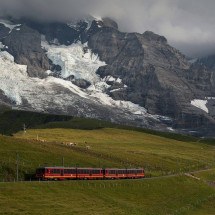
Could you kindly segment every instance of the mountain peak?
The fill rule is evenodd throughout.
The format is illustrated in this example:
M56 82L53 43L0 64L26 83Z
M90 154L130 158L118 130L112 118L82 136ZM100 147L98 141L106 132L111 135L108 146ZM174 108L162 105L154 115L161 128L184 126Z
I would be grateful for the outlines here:
M153 33L155 32L149 31L147 31L143 33L143 35L146 39L150 41L154 41L163 43L167 43L167 39L163 36L161 36L157 34Z
M110 27L118 30L118 25L115 21L108 17L104 17L106 18L102 18L102 21L105 27Z

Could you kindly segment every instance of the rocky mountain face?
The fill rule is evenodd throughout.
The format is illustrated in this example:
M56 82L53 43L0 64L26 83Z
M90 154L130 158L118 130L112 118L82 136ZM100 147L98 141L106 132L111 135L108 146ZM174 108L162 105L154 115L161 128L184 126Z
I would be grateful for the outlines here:
M90 17L85 19L66 23L39 23L27 20L14 20L6 23L0 20L0 32L1 52L7 52L14 57L15 64L22 65L27 65L27 73L30 80L37 80L38 86L47 90L48 99L40 98L34 101L41 105L32 104L29 93L18 95L22 98L20 103L13 102L6 90L1 88L0 97L3 103L10 99L14 107L33 109L37 111L44 111L82 115L108 119L113 121L158 129L164 129L168 127L177 131L190 131L200 133L204 135L214 136L215 120L215 56L200 59L194 63L190 63L184 55L169 45L166 38L149 31L142 34L120 32L117 23L107 17L101 20ZM45 88L47 82L52 86ZM50 84L50 79L55 82ZM41 97L35 94L34 97Z

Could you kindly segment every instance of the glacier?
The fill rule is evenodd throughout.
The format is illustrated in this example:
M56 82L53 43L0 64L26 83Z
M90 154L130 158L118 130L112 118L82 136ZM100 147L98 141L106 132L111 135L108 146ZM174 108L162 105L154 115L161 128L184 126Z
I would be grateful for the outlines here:
M80 42L73 44L69 46L61 45L50 44L42 37L41 45L46 51L48 56L52 61L55 65L60 65L62 69L61 72L61 78L67 78L73 75L77 79L83 79L90 82L92 85L85 90L78 88L88 95L89 99L96 101L104 105L107 105L113 107L118 107L126 110L136 115L147 115L156 118L156 117L151 115L147 113L146 109L140 106L128 101L113 100L109 95L104 92L110 87L106 82L111 81L119 83L122 83L122 80L119 78L115 78L111 76L107 76L102 79L96 73L99 67L107 65L106 63L101 61L98 56L93 53L88 47L87 43L83 44ZM125 84L124 87L128 87Z
M105 91L110 87L106 82L108 81L112 81L123 84L121 79L109 76L102 79L95 73L100 66L106 65L106 63L101 61L100 60L97 55L93 54L86 44L77 43L68 47L66 46L49 45L46 41L42 41L42 46L47 52L47 56L56 64L62 66L61 78L54 77L52 71L46 71L48 76L43 79L28 76L26 65L20 65L14 62L14 57L6 51L0 51L0 78L1 92L11 101L10 103L13 108L33 110L41 112L51 112L69 114L73 114L80 116L108 119L111 121L119 122L131 120L141 120L142 124L147 125L148 121L155 121L159 124L160 120L170 120L164 117L147 113L145 108L128 101L113 100ZM92 84L87 89L83 89L77 86L70 81L64 79L72 75L78 79L83 79L88 81ZM1 43L0 47L4 47Z

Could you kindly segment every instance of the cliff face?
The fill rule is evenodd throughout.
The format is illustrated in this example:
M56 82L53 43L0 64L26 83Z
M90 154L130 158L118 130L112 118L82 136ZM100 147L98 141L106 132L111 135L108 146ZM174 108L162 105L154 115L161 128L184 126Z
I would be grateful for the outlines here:
M176 103L181 103L180 100L189 101L193 96L192 92L189 89L189 85L184 79L183 81L180 72L190 67L184 56L176 50L168 45L166 39L151 32L147 32L142 35L138 34L123 34L114 29L106 28L89 39L89 47L101 57L108 65L99 69L97 73L103 77L110 75L114 77L120 77L127 87L117 91L111 92L115 87L110 88L110 95L117 99L129 100L147 108L150 113L157 113L164 115L174 116L175 112L174 107Z
M157 35L152 32L147 32L140 34L135 33L131 34L121 33L116 28L105 27L89 39L89 47L105 61L109 65L99 68L97 73L102 77L110 75L114 77L120 77L127 87L118 86L114 83L109 90L109 94L115 99L128 100L145 107L150 113L163 115L172 117L174 120L175 127L197 128L214 121L212 114L211 116L191 105L191 101L198 98L204 100L206 96L213 94L213 73L207 69L203 69L195 64L193 65L177 50L168 45L167 41L164 37ZM119 88L119 90L113 90Z
M49 60L44 51L41 47L41 36L36 30L32 29L25 25L22 25L22 26L13 30L7 37L2 40L3 44L9 48L5 49L11 54L13 55L16 63L26 65L28 66L28 72L29 76L34 77L45 77L45 71L50 69Z
M213 56L207 58L201 59L194 63L190 63L183 54L169 45L166 38L149 31L142 34L134 33L124 33L119 31L117 23L107 17L102 20L96 20L91 17L87 17L89 18L67 24L63 23L39 23L23 20L16 21L12 30L3 24L0 24L0 40L5 47L1 49L10 53L14 58L16 63L27 65L27 70L29 77L38 77L45 80L49 75L46 70L52 70L52 76L62 78L62 72L65 66L65 62L57 63L56 58L62 57L60 53L51 59L45 49L41 47L41 37L45 39L50 46L68 48L75 44L83 43L83 56L91 51L95 55L107 65L100 66L95 73L106 85L103 92L110 96L114 101L127 101L145 108L149 114L166 116L172 118L170 125L175 128L193 129L200 130L204 129L209 130L214 126L214 109L215 80L215 61ZM92 89L93 83L86 78L78 77L81 71L76 70L76 78L74 74L64 78L85 91ZM205 111L190 103L195 100L206 100L206 107L209 111ZM93 105L95 110L102 107ZM73 59L73 64L78 61ZM20 26L14 26L20 23Z

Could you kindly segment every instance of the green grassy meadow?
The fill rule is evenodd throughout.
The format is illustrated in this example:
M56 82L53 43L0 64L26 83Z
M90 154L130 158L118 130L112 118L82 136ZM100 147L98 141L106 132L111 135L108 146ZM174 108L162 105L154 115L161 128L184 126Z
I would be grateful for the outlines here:
M66 215L80 214L99 215L107 214L114 215L128 214L147 215L210 215L215 214L215 187L208 183L214 180L215 158L215 146L213 142L209 144L203 143L197 139L180 141L162 136L137 131L112 128L103 128L87 130L64 128L47 128L45 129L28 129L27 133L19 132L12 137L0 136L0 215L35 215L49 215L53 214ZM145 167L147 178L139 180L88 181L37 182L14 182L16 175L16 164L17 154L19 163L19 181L23 180L26 174L33 173L37 167L42 165L55 166L61 166L63 157L65 166L96 167ZM183 172L189 172L200 178L200 180L185 176ZM78 144L73 147L65 145L70 142Z
M203 208L200 207L207 205L203 212L198 214L205 215L204 211L215 209L213 204L208 209L207 204L215 200L215 190L202 182L183 176L175 176L167 178L144 180L135 180L131 181L127 180L113 181L76 181L54 182L31 182L0 184L0 214L28 215L33 214L41 215L46 214L66 215L79 214L99 215L106 214L114 215L129 214L152 215L163 215L170 214L174 215L183 214L190 214Z
M40 129L28 130L26 134L22 132L17 133L14 137L29 140L39 138L40 140L44 140L55 146L63 142L66 143L72 142L77 144L76 148L66 147L68 152L84 154L83 161L79 159L80 160L73 159L74 162L82 166L87 164L85 161L85 156L89 156L88 165L107 167L111 166L127 168L132 167L144 167L148 175L155 176L165 175L201 169L205 169L215 167L215 146L210 144L206 144L198 142L185 142L140 132L120 129L108 128L104 129L88 130L66 129ZM90 146L90 150L86 150L86 146ZM94 162L96 158L98 162ZM95 159L91 162L89 161Z

